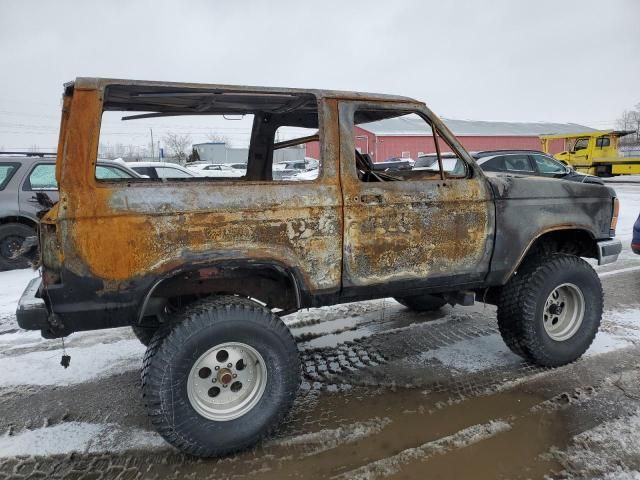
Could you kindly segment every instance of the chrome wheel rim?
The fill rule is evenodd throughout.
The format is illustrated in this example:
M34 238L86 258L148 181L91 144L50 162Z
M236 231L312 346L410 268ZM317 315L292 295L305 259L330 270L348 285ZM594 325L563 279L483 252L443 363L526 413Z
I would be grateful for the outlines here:
M565 283L555 288L549 295L545 303L543 314L543 323L545 330L549 337L556 341L565 341L574 336L581 326L584 317L585 307L584 297L581 291L576 285L569 283Z
M187 383L187 391L190 404L199 414L208 419L216 421L228 421L241 417L251 410L263 396L266 387L267 375L266 365L263 358L257 350L247 344L234 342L229 342L215 346L203 354L192 366Z

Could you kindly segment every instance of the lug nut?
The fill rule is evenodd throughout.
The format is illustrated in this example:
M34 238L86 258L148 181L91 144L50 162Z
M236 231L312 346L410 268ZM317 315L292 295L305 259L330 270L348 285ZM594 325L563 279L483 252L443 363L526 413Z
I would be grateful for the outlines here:
M219 366L215 366L215 370L219 370L220 367Z
M229 368L233 367L232 366L232 363L228 363L227 366Z
M237 378L237 374L233 374L232 376L233 378Z

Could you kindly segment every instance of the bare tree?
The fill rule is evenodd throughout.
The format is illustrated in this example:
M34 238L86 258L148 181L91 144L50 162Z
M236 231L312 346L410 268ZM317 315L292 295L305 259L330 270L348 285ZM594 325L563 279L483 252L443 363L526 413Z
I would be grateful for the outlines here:
M633 109L624 111L621 116L617 121L617 127L622 130L633 131L636 133L621 138L621 144L626 145L640 146L640 103L637 103Z
M173 133L168 133L162 138L170 156L176 159L179 164L184 165L188 156L188 152L191 146L192 140L189 135L181 135Z
M215 143L225 143L225 144L229 143L229 141L228 137L218 134L212 132L207 135L207 138L210 142Z

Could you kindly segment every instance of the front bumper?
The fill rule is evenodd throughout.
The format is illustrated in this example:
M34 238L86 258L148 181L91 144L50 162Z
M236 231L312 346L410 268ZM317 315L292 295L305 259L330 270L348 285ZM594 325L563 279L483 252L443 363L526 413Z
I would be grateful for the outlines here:
M603 265L615 262L620 254L622 249L622 245L619 239L612 239L610 240L598 241L597 244L598 265Z
M29 283L23 293L19 301L16 313L18 325L22 328L28 330L39 330L46 329L49 325L48 321L49 313L46 305L43 299L38 296L41 282L41 278L34 278Z

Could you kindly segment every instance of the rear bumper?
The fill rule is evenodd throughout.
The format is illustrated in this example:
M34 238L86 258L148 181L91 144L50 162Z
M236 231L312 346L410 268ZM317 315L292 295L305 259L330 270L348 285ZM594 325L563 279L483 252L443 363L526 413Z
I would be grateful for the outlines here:
M598 265L603 265L615 262L617 259L622 249L622 245L619 239L611 239L597 242L598 256Z
M638 254L640 255L640 242L635 242L631 244L631 248L633 252L633 253Z
M19 301L16 313L18 325L22 328L28 330L42 330L49 326L48 322L49 312L43 299L38 296L41 283L41 278L34 278L29 283L23 293Z

